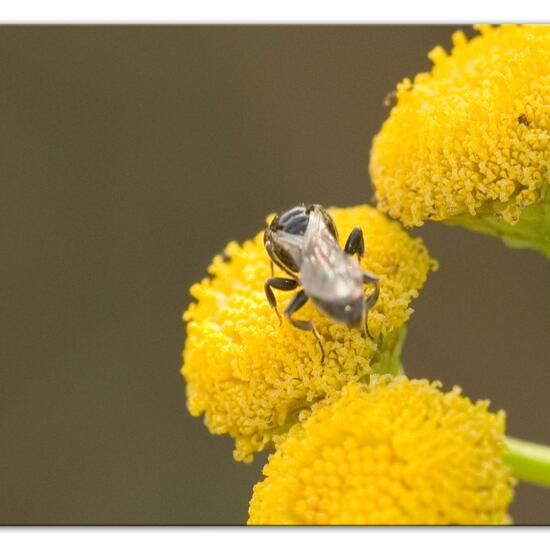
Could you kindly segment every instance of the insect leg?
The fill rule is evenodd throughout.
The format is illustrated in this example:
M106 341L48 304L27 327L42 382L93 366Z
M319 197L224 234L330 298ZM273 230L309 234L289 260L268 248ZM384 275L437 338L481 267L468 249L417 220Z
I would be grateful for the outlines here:
M277 302L274 294L272 288L284 291L288 291L295 290L299 284L297 280L288 278L270 277L264 285L265 294L270 305L275 311L280 322L282 322L281 316L277 308Z
M272 260L270 260L271 277L274 277L274 264Z
M359 227L355 227L350 234L345 244L344 250L347 254L352 255L357 254L359 261L364 256L365 250L364 239L362 229Z
M372 339L374 339L369 330L368 325L368 312L376 303L379 297L380 288L379 279L374 275L368 272L364 271L363 274L363 282L366 284L375 284L374 290L369 297L365 300L364 307L363 320L363 324L364 332Z
M366 284L376 284L376 286L379 286L379 278L375 275L367 271L363 271L363 283Z
M297 328L307 331L312 331L319 345L321 352L321 363L323 364L325 360L325 354L320 335L314 324L310 321L295 319L292 316L295 312L305 305L309 298L308 298L303 289L296 293L287 306L284 311L284 313L292 324Z

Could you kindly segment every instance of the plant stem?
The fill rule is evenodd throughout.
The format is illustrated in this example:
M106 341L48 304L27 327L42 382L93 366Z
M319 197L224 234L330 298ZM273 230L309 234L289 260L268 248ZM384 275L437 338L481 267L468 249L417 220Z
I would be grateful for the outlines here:
M460 225L468 229L498 237L502 239L507 246L514 248L524 248L537 250L550 259L550 189L548 189L542 199L538 202L525 207L521 213L519 220L515 225L511 225L493 213L480 213L474 217L464 213L450 218L445 221L451 225Z
M507 437L508 451L504 458L506 463L512 468L514 476L523 481L545 486L550 487L550 447L525 441L511 437Z

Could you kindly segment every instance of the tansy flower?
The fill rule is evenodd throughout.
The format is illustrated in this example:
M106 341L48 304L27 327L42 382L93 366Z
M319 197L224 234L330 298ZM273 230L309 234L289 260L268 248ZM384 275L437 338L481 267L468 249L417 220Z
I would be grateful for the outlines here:
M450 56L439 46L428 54L434 65L430 73L419 73L412 82L406 78L397 87L397 103L372 145L370 168L379 208L409 226L420 226L427 220L442 220L501 237L510 246L535 248L550 256L550 195L548 188L550 177L550 25L508 26L497 27L477 26L482 34L468 41L462 31L453 34L453 48Z
M325 401L314 406L310 418L294 426L282 440L264 468L265 479L255 486L249 510L249 524L503 524L511 522L507 510L513 495L514 481L503 457L507 447L504 437L505 415L489 413L486 400L475 403L460 395L459 387L443 394L438 383L397 377L391 380L386 376L371 380L370 385L352 383Z
M264 283L271 274L269 258L263 244L263 232L241 245L234 242L228 245L223 256L216 256L208 271L212 277L192 286L191 293L196 300L183 315L188 324L182 372L187 383L188 408L193 415L205 414L205 422L211 433L231 435L236 441L235 460L250 461L253 453L270 446L273 436L283 432L317 401L337 391L349 382L362 380L373 372L396 374L400 372L399 354L404 334L404 324L412 313L409 304L424 284L428 271L437 265L430 258L421 240L409 237L397 223L389 221L378 211L368 206L329 210L339 230L342 246L353 227L360 226L364 232L367 251L362 266L380 277L380 296L375 306L369 313L369 328L376 341L364 337L360 331L336 323L320 313L308 302L295 317L314 321L323 341L326 358L323 365L318 344L312 333L296 329L285 318L281 324L265 298ZM275 291L281 312L294 293Z

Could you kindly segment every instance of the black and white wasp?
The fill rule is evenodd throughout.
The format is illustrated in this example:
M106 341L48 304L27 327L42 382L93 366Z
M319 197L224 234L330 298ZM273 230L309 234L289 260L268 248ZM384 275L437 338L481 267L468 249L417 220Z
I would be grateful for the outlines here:
M265 292L269 303L281 320L273 290L292 291L302 286L284 309L284 314L295 327L313 332L320 346L323 363L325 355L319 332L311 321L295 319L293 315L310 299L321 312L336 321L347 326L362 327L364 334L370 335L367 322L368 311L373 307L379 297L379 281L378 277L362 269L358 260L364 256L364 241L362 229L356 226L350 234L343 250L339 245L337 229L331 215L320 205L301 205L289 209L274 217L264 234L264 245L271 259L272 276L265 283ZM289 277L273 277L273 263L285 271ZM364 284L374 285L374 290L369 296L365 297Z

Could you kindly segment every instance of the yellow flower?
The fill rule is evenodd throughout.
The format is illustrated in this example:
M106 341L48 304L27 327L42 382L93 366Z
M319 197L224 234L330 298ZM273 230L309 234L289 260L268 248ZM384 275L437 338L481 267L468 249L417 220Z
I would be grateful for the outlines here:
M509 26L498 27L478 26L482 34L468 41L462 31L453 35L453 48L450 56L439 46L428 54L434 65L431 73L419 73L412 82L406 78L397 87L398 102L374 140L371 154L370 171L380 209L409 226L420 226L426 220L442 220L501 237L511 246L536 248L550 256L550 199L547 191L550 178L550 25Z
M305 422L295 425L277 444L277 450L264 468L265 479L255 486L249 510L249 524L503 524L511 522L506 510L512 498L514 481L502 458L507 449L504 437L505 416L502 411L496 414L488 412L488 401L473 402L461 396L459 387L445 394L439 388L441 383L385 377L373 377L369 386L353 382L336 395L314 406L310 416Z
M205 423L213 434L227 433L236 440L235 460L250 461L253 453L270 446L274 435L283 432L317 401L333 393L349 382L360 380L373 372L400 372L399 353L404 333L403 326L411 314L410 303L424 283L429 270L435 267L420 239L411 239L397 223L389 221L373 207L361 206L347 209L331 209L343 243L354 226L360 225L365 233L366 251L362 266L380 277L380 298L369 314L369 327L376 341L364 337L360 331L337 324L321 314L308 302L296 317L314 321L321 335L326 356L325 363L321 364L320 350L313 334L295 329L285 318L281 326L266 300L263 284L270 275L270 262L263 245L263 232L243 244L230 243L225 250L226 257L216 256L208 271L212 277L192 286L191 294L198 301L190 305L183 319L188 322L182 373L187 383L188 408L193 416L205 413ZM280 311L286 306L293 293L276 291Z

